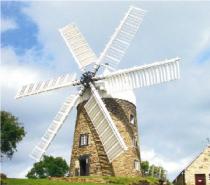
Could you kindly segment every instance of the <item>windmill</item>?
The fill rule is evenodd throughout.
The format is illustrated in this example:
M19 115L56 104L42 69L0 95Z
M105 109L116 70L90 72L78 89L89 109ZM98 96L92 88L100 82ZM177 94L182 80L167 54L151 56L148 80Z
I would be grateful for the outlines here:
M79 158L77 153L78 162L75 158L71 158L71 172L75 175L97 174L102 175L127 175L134 174L130 169L125 167L125 164L128 163L130 154L123 158L124 154L131 150L125 137L128 131L137 135L137 126L127 128L123 132L117 125L109 105L109 99L112 104L115 95L119 92L129 92L134 89L153 85L168 81L175 80L180 78L179 69L179 58L175 58L168 60L161 61L146 65L119 70L115 69L125 54L130 44L141 24L145 13L145 11L139 8L131 6L123 18L103 51L98 58L92 50L76 25L72 24L64 27L59 30L65 42L72 54L82 73L81 77L78 81L75 74L72 75L68 74L44 82L40 82L23 86L17 93L16 98L20 98L66 87L79 86L78 92L68 97L36 147L32 150L31 157L36 160L39 161L49 146L74 106L78 105L76 108L86 114L85 123L89 121L89 126L94 133L92 138L95 143L99 143L100 147L97 148L97 153L102 152L103 154L98 155L99 165L94 167L96 172L88 172L86 163L88 158ZM124 104L127 109L123 112L129 111L132 109L135 111L135 106L129 102L129 96L127 100L122 102L118 101L118 105ZM81 134L79 143L85 146L88 142L86 136ZM104 65L110 72L96 75ZM139 153L135 151L132 155L140 161L140 157ZM137 122L131 114L129 118L131 123ZM140 168L139 163L133 163L138 172ZM74 142L76 142L76 136L74 136ZM122 172L122 169L127 170L126 172ZM101 169L102 173L97 173ZM77 117L80 118L80 112ZM124 163L118 162L123 160ZM78 168L78 172L74 170ZM121 121L125 124L126 121ZM105 166L103 171L102 166ZM93 157L91 160L94 161Z

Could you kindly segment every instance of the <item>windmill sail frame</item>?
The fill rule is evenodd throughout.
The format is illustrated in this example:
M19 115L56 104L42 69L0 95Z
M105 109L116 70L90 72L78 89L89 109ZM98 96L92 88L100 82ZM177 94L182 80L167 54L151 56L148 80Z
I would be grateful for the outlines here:
M119 70L107 75L103 75L95 76L99 69L103 64L108 62L113 69L121 60L125 54L130 44L138 30L144 18L145 10L131 6L127 12L104 49L98 59L95 54L78 28L75 24L65 26L59 30L61 35L79 67L82 72L82 77L78 80L76 79L76 75L64 75L54 79L49 80L45 82L41 82L26 85L19 89L15 98L20 98L41 93L59 89L64 87L79 86L80 90L74 95L70 95L41 139L41 142L36 146L32 152L31 157L38 161L46 151L55 136L63 124L70 112L77 103L79 98L84 96L84 92L89 88L92 95L84 107L87 113L98 134L110 162L111 162L128 149L125 143L109 113L99 93L98 88L94 83L97 81L102 81L105 85L105 91L109 93L153 85L172 80L176 80L180 78L179 65L180 58L176 58L148 65L121 70ZM86 71L87 65L92 65L92 71Z

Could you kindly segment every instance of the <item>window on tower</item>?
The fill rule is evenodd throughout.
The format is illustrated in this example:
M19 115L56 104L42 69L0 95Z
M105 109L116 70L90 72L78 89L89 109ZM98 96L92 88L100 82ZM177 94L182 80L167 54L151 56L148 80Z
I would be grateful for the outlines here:
M79 145L80 147L83 146L87 146L88 144L88 134L81 134L80 137L80 141Z
M138 160L134 160L134 168L138 171L140 171L140 161Z
M138 140L137 136L134 136L133 139L133 145L134 147L138 147Z
M133 114L130 114L129 120L131 124L134 124L135 122L135 118Z

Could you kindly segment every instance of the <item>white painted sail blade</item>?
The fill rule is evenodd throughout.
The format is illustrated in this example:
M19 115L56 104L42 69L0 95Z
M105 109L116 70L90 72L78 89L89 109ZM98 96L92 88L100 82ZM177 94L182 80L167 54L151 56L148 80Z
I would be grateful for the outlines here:
M15 98L21 98L27 96L36 94L61 88L73 85L77 82L75 80L76 78L76 74L71 75L69 74L65 74L67 75L60 76L54 79L53 79L43 82L34 83L26 85L20 88L17 93Z
M102 63L108 63L111 67L115 67L121 60L123 56L124 56L127 49L135 35L138 30L141 23L143 19L145 12L144 10L134 7L130 7L128 11L120 23L120 24L115 31L110 40L107 44L104 50L101 54L97 62L97 64Z
M59 30L61 34L61 35L65 41L66 44L70 50L80 69L81 69L90 64L97 61L96 60L97 58L95 54L89 46L86 40L79 30L75 25L67 25Z
M37 161L39 161L47 149L57 133L63 124L67 117L70 112L74 106L76 102L79 97L79 95L70 95L66 100L59 111L55 117L53 121L41 139L41 140L38 144L33 150L30 156L32 158L36 160Z
M157 62L152 64L132 68L118 71L102 77L102 79L105 78L104 80L105 84L105 87L108 92L114 92L118 91L127 90L138 88L146 86L149 86L169 81L174 80L176 80L180 78L179 64L179 58L173 58L175 59L166 60L161 62Z
M103 145L105 151L107 155L110 162L114 161L113 160L127 149L123 139L118 131L117 127L114 124L108 111L94 86L90 83L92 95L88 102L85 104L85 108L91 120L91 121L95 128Z

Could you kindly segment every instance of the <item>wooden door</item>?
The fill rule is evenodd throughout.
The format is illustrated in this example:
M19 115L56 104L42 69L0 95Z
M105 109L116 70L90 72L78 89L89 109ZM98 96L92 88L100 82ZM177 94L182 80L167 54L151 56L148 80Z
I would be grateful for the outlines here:
M206 185L206 179L205 174L195 174L195 185Z

